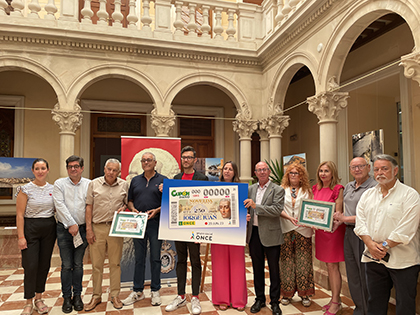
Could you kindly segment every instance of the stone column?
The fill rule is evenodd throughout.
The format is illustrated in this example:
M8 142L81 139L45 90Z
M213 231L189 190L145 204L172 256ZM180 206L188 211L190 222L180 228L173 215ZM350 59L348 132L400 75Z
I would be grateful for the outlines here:
M82 118L81 107L79 106L77 101L74 105L73 110L61 110L59 104L57 103L52 111L53 119L60 128L60 177L66 177L67 173L64 161L70 156L74 154L74 143L75 133L77 129L81 126L82 122Z
M319 122L318 121L320 133L319 135L320 141L320 162L325 161L332 161L337 164L338 160L337 147L337 118L340 110L347 106L347 99L349 96L347 92L324 92L307 99L309 112L310 111L317 115Z
M157 112L156 108L152 110L151 115L151 125L156 134L157 137L168 137L171 130L174 126L176 117L175 114L171 108L169 115L159 115Z
M410 78L416 81L419 85L420 87L420 52L418 51L417 51L410 54L401 57L401 61L400 66L401 64L404 68L404 73L405 77Z
M263 161L267 160L267 162L270 158L270 150L269 143L268 132L264 130L259 130L257 131L260 137L260 160Z
M284 113L280 112L275 114L268 118L261 120L260 124L260 128L266 130L269 136L270 157L270 161L275 161L277 160L280 165L282 156L281 153L281 135L283 131L289 124L290 117L282 115Z
M251 143L252 139L251 137L253 133L258 127L258 122L254 120L245 120L240 118L236 118L233 122L233 130L239 134L240 148L240 180L244 182L249 182L252 178L251 169L252 171L251 158Z

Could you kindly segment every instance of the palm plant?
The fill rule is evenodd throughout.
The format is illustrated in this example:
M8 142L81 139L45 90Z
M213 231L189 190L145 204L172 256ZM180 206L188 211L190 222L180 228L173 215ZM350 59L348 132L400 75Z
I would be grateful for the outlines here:
M281 185L281 181L284 174L283 167L283 162L279 163L277 159L274 161L272 161L268 162L267 160L265 161L269 167L271 172L270 177L271 181L276 184L279 185Z

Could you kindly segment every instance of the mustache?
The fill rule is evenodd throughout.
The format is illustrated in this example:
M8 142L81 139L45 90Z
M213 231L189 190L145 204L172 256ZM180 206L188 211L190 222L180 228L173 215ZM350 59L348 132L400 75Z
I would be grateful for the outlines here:
M378 175L374 178L377 180L378 179L387 179L386 176L382 175Z

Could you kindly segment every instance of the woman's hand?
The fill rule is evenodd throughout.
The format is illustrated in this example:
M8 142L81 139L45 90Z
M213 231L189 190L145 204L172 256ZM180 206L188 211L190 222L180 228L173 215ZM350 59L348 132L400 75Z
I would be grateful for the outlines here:
M21 250L23 250L27 248L27 242L25 237L18 239L18 248Z
M246 219L246 220L248 223L251 219L251 215L249 214L247 214Z
M342 223L341 221L334 219L333 222L333 227L331 233L334 233L337 229Z

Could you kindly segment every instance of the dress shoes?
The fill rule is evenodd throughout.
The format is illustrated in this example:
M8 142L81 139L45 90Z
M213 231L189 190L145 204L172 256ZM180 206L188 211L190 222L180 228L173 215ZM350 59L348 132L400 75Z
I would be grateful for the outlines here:
M275 315L281 315L282 313L282 312L280 308L279 304L272 304L271 310L272 308L272 314Z
M94 309L95 309L96 306L101 303L101 299L100 297L96 298L92 297L91 301L86 305L85 306L85 311L90 311Z
M256 313L260 312L261 308L266 306L265 302L262 301L257 299L251 307L250 311L252 312L250 313Z
M121 309L123 307L123 303L121 301L118 296L111 298L111 302L113 305L115 309Z
M80 295L75 295L73 298L73 306L75 311L82 311L84 309L84 305Z
M65 297L62 306L62 312L65 313L71 313L73 310L72 298L70 297Z

